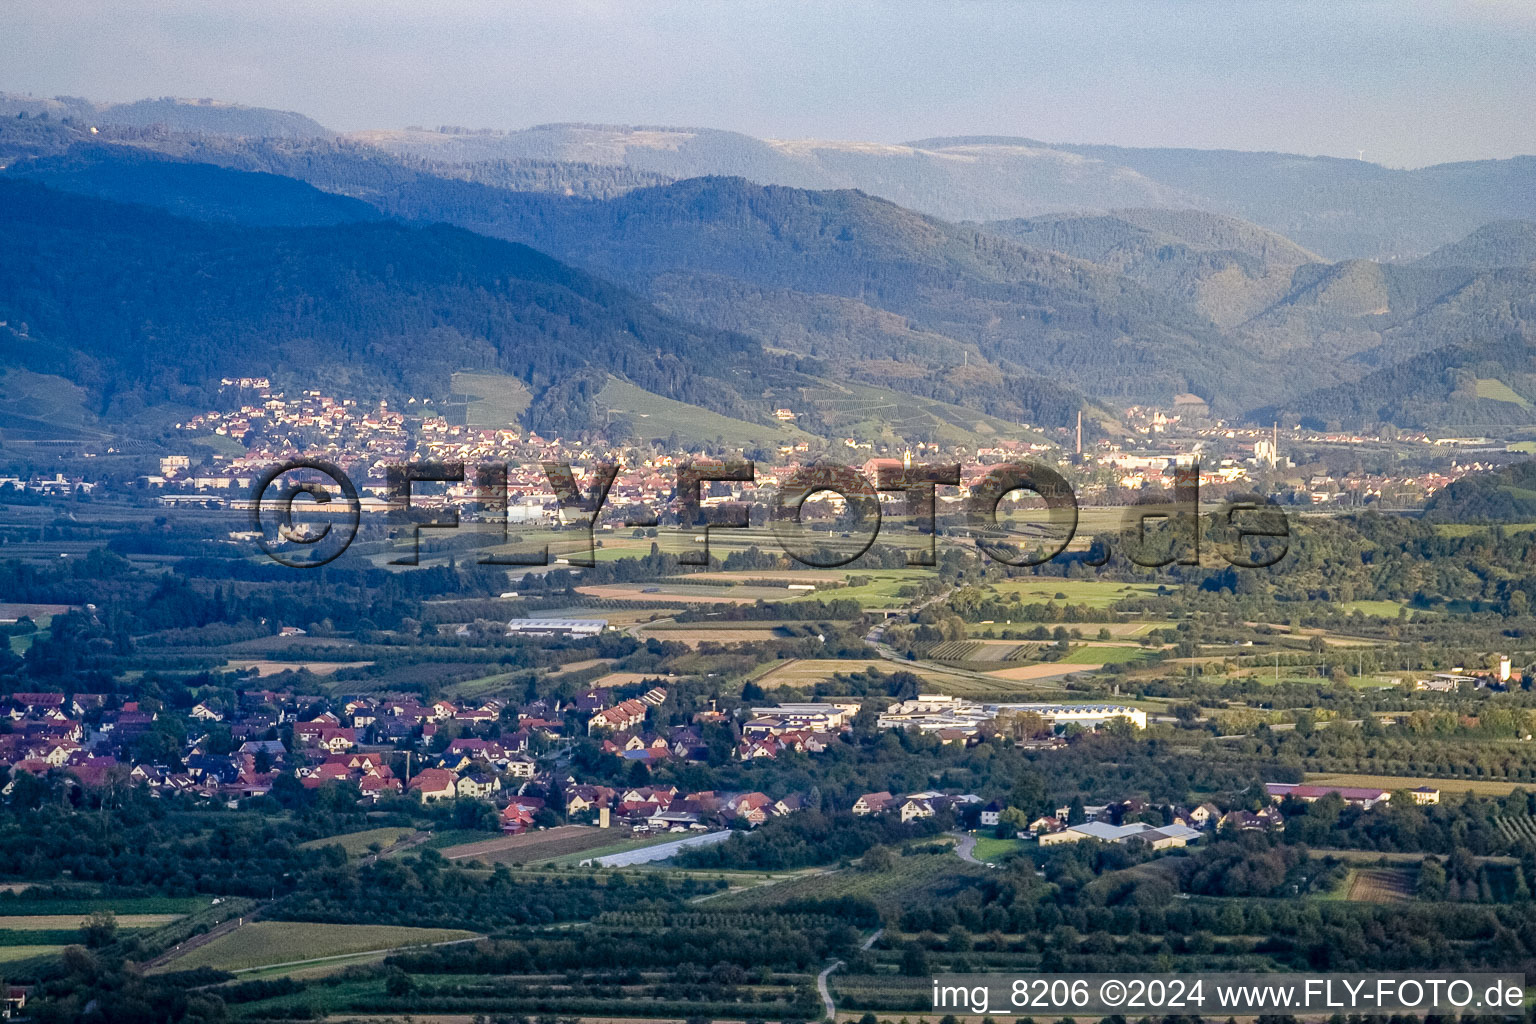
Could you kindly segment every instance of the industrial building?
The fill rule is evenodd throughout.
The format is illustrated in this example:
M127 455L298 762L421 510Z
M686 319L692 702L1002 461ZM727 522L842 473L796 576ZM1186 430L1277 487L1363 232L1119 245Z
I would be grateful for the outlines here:
M607 628L607 620L597 619L566 619L524 618L511 620L507 626L506 635L590 637L598 635Z

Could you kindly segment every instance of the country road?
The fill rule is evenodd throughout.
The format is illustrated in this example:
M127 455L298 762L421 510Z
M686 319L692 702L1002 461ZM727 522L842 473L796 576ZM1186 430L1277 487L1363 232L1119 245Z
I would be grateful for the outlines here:
M900 654L884 642L884 623L879 623L864 636L865 643L872 647L877 656L909 671L920 669L936 675L945 675L960 679L988 684L995 686L999 685L999 678L977 671L920 659L910 659ZM1100 666L1082 665L1054 665L1055 674L1042 676L1028 681L1042 689L1053 690L1065 690L1065 685L1057 681L1056 675L1067 675L1091 671ZM913 612L941 598L934 598L908 610Z
M369 854L361 859L359 863L363 866L372 865L382 858L407 849L423 844L432 838L432 832L417 832L409 836L399 840L380 850Z
M836 1013L834 1001L830 992L829 981L830 974L843 965L844 961L836 960L821 971L817 978L817 987L824 1006L825 1019L836 1022ZM868 951L883 934L884 928L876 929L860 946L861 951Z
M976 859L973 852L976 844L976 837L969 833L957 833L957 841L954 849L957 855L963 860L970 863L980 865L985 863Z

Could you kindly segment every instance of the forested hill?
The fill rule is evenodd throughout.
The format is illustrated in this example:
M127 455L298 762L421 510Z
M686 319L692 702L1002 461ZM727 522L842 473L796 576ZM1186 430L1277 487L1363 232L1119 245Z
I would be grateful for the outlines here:
M1093 403L1165 405L1183 391L1206 397L1218 415L1367 427L1375 423L1488 431L1536 422L1536 269L1530 222L1495 222L1417 262L1330 261L1258 225L1201 210L1140 208L1100 215L1064 214L980 225L947 223L853 189L815 191L717 176L669 182L625 164L512 159L445 165L339 138L254 139L143 128L90 130L79 122L30 117L0 120L0 172L96 197L154 205L188 218L270 226L321 226L391 217L414 223L440 222L526 246L636 293L624 297L671 338L743 334L756 342L750 362L788 363L805 374L741 381L735 373L762 374L737 358L728 386L696 390L696 374L715 375L715 362L690 363L689 348L654 344L674 362L633 375L619 368L630 343L600 344L577 363L590 371L556 426L599 420L591 398L612 371L642 386L764 424L766 410L783 404L804 410L797 425L830 438L869 429L835 391L844 383L875 389L860 402L901 402L892 391L942 403L937 418L970 434L978 413L1009 423L1067 425ZM559 149L559 155L608 160L600 131L595 143ZM380 363L358 378L403 381L402 369ZM908 437L933 436L915 424Z
M1486 268L1536 268L1536 221L1516 221L1495 222L1485 225L1461 240L1441 247L1419 261L1420 266L1468 266Z
M453 370L484 369L516 375L535 391L529 425L551 434L591 424L593 383L611 372L664 395L736 415L755 415L733 383L769 368L757 343L739 335L697 328L665 316L638 297L531 249L445 226L411 227L388 221L307 228L263 228L182 220L152 209L57 192L32 182L0 178L0 319L21 328L29 343L0 349L3 362L68 377L93 391L105 415L128 415L157 402L203 405L206 389L224 375L246 373L332 378L351 392L442 394Z
M406 221L455 223L491 234L508 204L518 209L540 197L461 178L448 179L379 152L336 141L308 143L230 141L186 136L143 136L130 143L95 141L56 123L50 132L34 122L0 123L0 149L24 154L6 173L76 192L135 201L195 217L259 224L321 224L383 217L378 207ZM1081 395L1026 368L989 366L976 348L943 334L913 329L904 319L851 301L788 294L727 297L714 288L688 294L687 282L675 279L653 293L673 319L702 325L702 334L747 333L793 356L774 359L775 375L720 392L703 404L760 422L770 402L801 404L803 384L818 389L818 400L833 401L827 378L846 380L851 373L880 388L890 387L949 404L937 417L966 431L979 422L972 410L1016 422L1069 424L1085 403ZM541 176L541 187L583 188L600 194L625 191L625 180L578 164L546 167L478 168L482 175ZM642 275L629 275L618 265L591 265L602 279L625 277L644 289L650 282ZM261 172L191 162L158 152L159 148L217 159ZM881 202L877 205L938 235L950 229ZM561 236L571 261L588 257L574 231ZM928 258L920 248L910 254L893 238L883 259ZM778 331L793 320L812 336L798 343ZM836 433L848 417L822 423L812 415L811 429ZM716 237L717 256L736 245L727 227ZM594 377L580 395L583 405L602 383ZM578 198L561 196L560 208L582 205ZM300 175L332 192L267 169ZM914 436L928 436L927 428L913 421ZM803 363L805 374L779 371ZM701 372L714 373L715 362L708 362Z
M1295 269L1322 259L1279 235L1243 221L1195 210L1140 209L1101 215L1057 215L982 224L982 230L1026 245L1061 252L1118 271L1149 288L1187 302L1222 327L1235 326L1267 308L1290 290Z
M700 178L634 191L604 202L500 190L464 183L408 186L376 199L384 209L399 216L447 220L486 234L523 242L645 291L665 308L696 318L731 305L752 302L755 334L775 346L801 335L832 359L858 361L839 338L851 333L826 322L829 299L837 301L844 317L869 318L892 313L912 331L948 341L946 351L922 356L932 374L963 363L965 349L1002 372L1033 371L1100 395L1160 401L1179 391L1214 392L1222 380L1236 380L1213 325L1194 310L1108 269L930 218L855 191L814 191L760 186L738 178ZM893 341L884 358L903 361L910 355Z
M235 170L205 164L174 160L149 150L124 146L78 147L58 156L44 156L20 162L9 173L65 191L118 201L159 207L177 215L199 220L226 220L255 225L320 226L383 218L379 210L361 200L324 192L307 183L279 175Z
M1432 522L1449 523L1527 523L1536 518L1536 462L1529 461L1513 464L1495 472L1471 474L1452 483L1431 497L1425 507L1424 518Z

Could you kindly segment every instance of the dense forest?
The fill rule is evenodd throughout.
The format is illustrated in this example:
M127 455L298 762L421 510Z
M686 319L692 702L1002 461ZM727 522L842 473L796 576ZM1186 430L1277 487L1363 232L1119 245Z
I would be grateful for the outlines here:
M733 371L760 375L770 365L756 344L744 337L694 328L663 316L632 295L526 248L443 227L414 229L391 223L358 223L325 228L263 229L182 221L157 212L68 195L22 181L0 181L6 243L0 269L5 319L23 324L32 343L8 354L13 364L78 380L96 393L103 414L125 416L165 401L200 401L219 376L250 371L251 351L263 351L259 366L296 374L329 374L388 393L432 393L455 371L471 367L517 375L540 395L533 427L553 433L589 420L603 371L620 373L663 394L753 416L729 380ZM586 387L582 371L598 371L597 388Z

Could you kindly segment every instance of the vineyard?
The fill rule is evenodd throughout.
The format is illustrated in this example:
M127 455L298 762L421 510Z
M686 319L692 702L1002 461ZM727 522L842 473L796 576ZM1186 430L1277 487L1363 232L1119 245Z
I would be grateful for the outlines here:
M775 906L796 901L846 898L867 899L873 902L884 916L897 915L909 905L949 900L988 875L987 868L963 862L946 853L900 856L890 870L869 872L851 868L793 880L785 883L746 890L711 901L716 905L744 909Z
M1350 901L1375 903L1394 902L1411 899L1414 892L1414 874L1406 869L1384 868L1360 868L1353 872L1348 883L1346 899Z
M958 662L998 663L1026 660L1034 650L1034 644L988 643L976 640L964 641L948 641L937 644L926 655L932 660Z
M1495 818L1495 823L1501 832L1513 845L1523 840L1536 841L1536 817L1525 815L1519 816L1502 816Z

